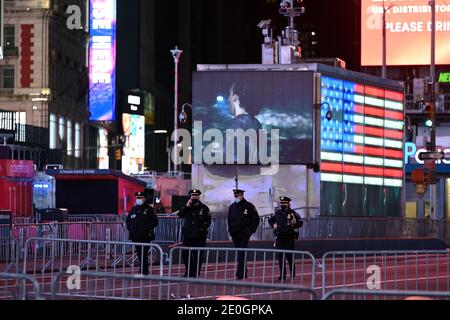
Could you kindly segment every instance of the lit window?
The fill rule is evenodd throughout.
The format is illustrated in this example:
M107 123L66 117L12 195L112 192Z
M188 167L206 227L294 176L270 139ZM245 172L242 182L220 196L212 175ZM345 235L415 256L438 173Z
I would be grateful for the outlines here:
M59 120L59 139L62 145L64 143L65 139L65 119L62 117L60 117Z
M73 154L73 139L72 122L73 121L69 120L67 122L67 154L68 156L72 156Z
M57 118L55 114L50 114L50 124L49 128L50 142L50 149L55 150L53 149L57 149Z
M81 125L78 123L76 123L75 126L75 157L77 158L81 158Z

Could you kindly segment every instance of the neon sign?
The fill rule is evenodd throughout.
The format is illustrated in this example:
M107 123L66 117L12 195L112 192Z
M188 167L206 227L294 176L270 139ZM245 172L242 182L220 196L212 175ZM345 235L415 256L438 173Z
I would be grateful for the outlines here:
M420 153L424 153L429 151L425 148L418 149L416 145L413 143L409 142L405 144L405 164L408 165L410 161L411 158L414 158L417 164L424 164L424 161L419 159ZM446 164L444 165L450 164L450 160L446 160L444 159L442 160L438 160L437 159L436 164ZM438 149L439 152L443 151L446 155L450 155L450 148L446 148L448 149Z
M116 0L90 0L90 34L89 57L89 106L91 114L91 120L98 121L111 121L115 120L115 89L116 78L115 74L116 62Z
M439 79L439 83L450 83L450 72L446 72L448 73L441 73Z

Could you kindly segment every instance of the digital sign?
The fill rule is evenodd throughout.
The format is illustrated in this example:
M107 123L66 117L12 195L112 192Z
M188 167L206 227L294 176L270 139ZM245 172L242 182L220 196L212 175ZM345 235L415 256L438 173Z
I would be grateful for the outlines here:
M111 121L115 120L115 114L116 66L116 0L90 0L90 31L89 54L89 107L91 114L90 119L94 121Z
M144 172L145 158L145 116L130 114L122 114L122 124L124 135L124 141L122 163L122 172L127 175L134 174L138 174Z
M403 93L322 76L322 101L321 154L321 181L351 184L391 187L402 187L404 174L403 168L404 144L404 116ZM334 117L329 121L326 116L330 109Z
M384 7L386 11L386 25L387 43L386 47L387 57L387 65L393 66L410 65L429 65L431 54L431 7L428 0L411 0L407 1L391 0L362 0L361 51L361 65L366 66L380 66L382 62L382 33ZM441 65L450 64L450 3L446 0L436 0L436 64Z
M261 164L261 156L269 153L274 157L273 152L276 139L274 132L278 132L279 152L279 164L313 164L313 88L314 72L295 72L273 71L269 72L251 71L237 71L215 72L194 72L193 81L193 105L194 121L201 124L203 140L203 145L199 146L194 139L194 155L200 147L204 153L209 150L213 150L219 155L216 163L207 163L203 157L203 164L240 164L244 165ZM239 144L234 149L235 154L230 156L232 161L228 161L231 153L228 142L234 143L233 139L228 139L227 134L238 130L255 133L256 138L252 141L248 139L242 139L245 156L241 160L236 155ZM219 132L223 142L223 146L215 140L213 144L210 138L206 138L212 130ZM194 125L194 133L201 131ZM196 164L201 163L195 159ZM257 161L252 162L252 158Z

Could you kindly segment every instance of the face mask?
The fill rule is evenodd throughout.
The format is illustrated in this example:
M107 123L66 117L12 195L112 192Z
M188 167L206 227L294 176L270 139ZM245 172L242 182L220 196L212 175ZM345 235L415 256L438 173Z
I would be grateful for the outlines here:
M136 202L137 207L138 206L142 206L144 204L144 200L142 199L137 199Z
M199 204L200 200L198 199L192 199L191 202L194 206L195 205Z
M241 202L243 198L239 197L238 197L236 198L235 199L235 203L240 203Z

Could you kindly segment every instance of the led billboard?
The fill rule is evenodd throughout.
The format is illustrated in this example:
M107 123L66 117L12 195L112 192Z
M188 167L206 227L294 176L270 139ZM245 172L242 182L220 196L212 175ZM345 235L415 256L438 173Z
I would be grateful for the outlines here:
M380 66L382 62L382 44L383 8L388 9L386 13L387 51L387 64L391 66L412 65L429 65L431 53L431 8L428 4L430 0L410 0L406 1L392 0L362 0L361 51L361 65L366 66ZM446 0L436 0L436 63L441 65L450 64L450 3Z
M387 90L383 88L327 77L322 77L322 96L321 155L321 209L323 215L368 216L386 216L399 214L400 197L404 179L404 96L402 92ZM327 114L330 110L333 116L331 120L327 120Z
M144 172L145 152L145 117L140 115L128 114L122 114L122 123L124 135L124 141L122 163L122 172L128 175L133 174L138 174Z
M197 148L201 148L205 152L212 150L218 154L223 152L223 156L216 158L224 162L205 163L205 156L202 163L195 159L195 164L261 164L264 153L274 156L272 152L275 145L279 145L279 164L313 164L313 84L314 72L292 72L274 71L270 72L250 71L228 71L226 72L194 72L193 83L194 134L198 134L201 126L202 146L197 145L194 137L194 154L197 154ZM229 132L235 132L239 130L246 132L255 132L254 136L260 139L252 141L245 139L245 159L235 155L230 157ZM210 134L213 130L222 134L224 146L211 139ZM236 139L243 144L244 139ZM235 145L234 152L240 147Z
M116 97L115 97L116 83L116 0L90 0L90 31L89 54L89 107L91 115L90 119L94 121L111 121L115 120L115 111Z

